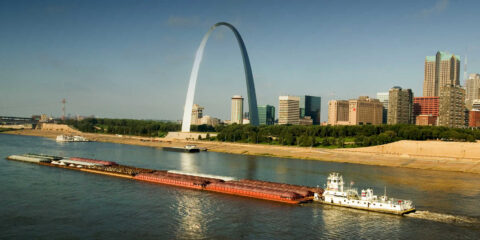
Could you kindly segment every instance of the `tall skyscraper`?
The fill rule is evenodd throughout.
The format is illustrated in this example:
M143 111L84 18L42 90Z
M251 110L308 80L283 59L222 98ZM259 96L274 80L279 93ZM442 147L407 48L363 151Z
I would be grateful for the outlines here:
M259 122L260 125L273 125L275 120L275 107L270 105L265 105L261 106L258 106Z
M349 122L349 102L346 100L331 100L329 101L328 114L328 124L331 125L350 125Z
M298 125L299 123L300 112L299 109L300 97L294 96L279 96L279 119L278 124L287 124Z
M473 101L477 99L480 99L480 74L476 73L474 74L470 74L467 80L466 81L466 105L467 109L471 110L472 108Z
M321 97L319 97L306 95L300 97L300 118L303 118L307 116L311 117L313 121L313 125L319 125L321 120Z
M388 114L387 123L390 124L412 124L414 120L413 115L413 94L411 89L403 89L400 87L396 86L389 90Z
M361 96L357 99L349 100L349 125L377 125L382 124L383 104L377 99L372 99L367 96Z
M460 85L460 58L456 55L445 52L439 52L434 56L427 56L425 60L424 85L423 83L423 97L435 96L439 96L440 90L442 88L446 85Z
M201 120L203 116L203 113L204 107L199 106L198 104L194 104L192 108L191 124L195 125L199 125L201 124Z
M244 100L242 96L236 95L231 98L231 123L243 124L243 104Z
M465 126L465 90L459 86L449 85L445 85L440 92L439 101L439 116L438 125L440 126L460 128Z
M377 94L377 98L383 105L382 123L385 124L387 123L388 110L389 92L378 92Z

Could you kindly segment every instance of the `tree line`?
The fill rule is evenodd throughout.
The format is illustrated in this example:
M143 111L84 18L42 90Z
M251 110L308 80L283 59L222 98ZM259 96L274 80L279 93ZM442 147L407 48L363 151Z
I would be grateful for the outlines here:
M430 126L402 125L374 125L352 126L314 126L284 125L262 126L256 127L248 125L235 125L225 126L218 134L216 140L220 141L235 142L261 143L283 145L309 146L314 147L320 146L327 147L351 147L379 145L402 140L433 140L456 141L466 141L473 142L480 139L480 130L472 129L458 129L444 127Z
M152 137L164 137L169 132L180 131L181 127L181 124L175 122L171 122L150 120L117 119L102 118L88 118L81 120L65 120L63 123L67 124L83 132L115 134L130 135ZM191 131L202 132L213 132L217 130L214 127L206 125L191 125Z
M379 145L402 140L433 140L456 141L467 141L471 142L480 139L480 129L463 129L434 126L398 125L373 125L351 126L330 126L274 125L266 125L258 126L231 124L233 125L218 125L214 127L207 125L191 125L191 132L218 132L217 137L208 137L208 140L249 143L319 147L354 147ZM181 131L181 124L174 122L147 120L88 118L83 120L66 120L65 123L83 132L117 134L153 137L164 137L169 131Z

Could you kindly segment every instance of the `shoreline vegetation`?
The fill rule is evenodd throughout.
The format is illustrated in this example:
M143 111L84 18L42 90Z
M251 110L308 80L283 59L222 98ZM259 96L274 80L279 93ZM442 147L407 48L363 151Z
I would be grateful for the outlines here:
M324 148L342 148L375 146L405 140L437 140L461 142L474 142L480 139L480 129L466 129L431 126L421 126L401 124L395 125L371 125L349 126L321 126L315 125L311 126L293 125L268 125L258 126L231 124L233 125L218 125L214 127L206 125L191 125L191 132L215 132L219 134L214 137L207 135L207 140L225 142L248 143L289 146ZM150 120L113 119L90 118L79 121L67 119L64 123L82 132L130 135L148 137L165 137L168 132L180 131L181 127L179 123L155 121Z
M206 148L210 151L224 153L301 159L360 164L380 166L413 168L418 169L448 171L480 174L480 142L461 142L430 140L417 141L411 140L403 140L382 145L366 147L350 147L340 148L308 147L276 145L202 140L180 140L157 137L134 136L119 134L97 133L84 133L74 134L80 135L94 141L156 147L182 147L188 144L194 144L199 147ZM61 131L24 129L8 131L2 133L45 137L54 139L59 135L67 133Z
M13 131L15 129L9 128L0 128L0 133L3 132Z

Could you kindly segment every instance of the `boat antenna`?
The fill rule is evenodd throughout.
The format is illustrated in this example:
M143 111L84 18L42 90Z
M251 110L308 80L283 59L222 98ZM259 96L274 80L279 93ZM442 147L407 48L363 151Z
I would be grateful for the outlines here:
M386 198L386 184L384 187L384 195Z

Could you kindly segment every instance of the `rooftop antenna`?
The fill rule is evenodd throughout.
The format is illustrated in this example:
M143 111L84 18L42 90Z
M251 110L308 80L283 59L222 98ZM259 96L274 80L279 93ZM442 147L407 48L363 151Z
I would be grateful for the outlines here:
M463 81L466 86L467 74L467 59L468 61L467 56L467 54L465 54L465 59L464 68L464 72Z
M61 102L63 106L62 107L62 120L65 120L65 115L66 109L65 105L66 107L66 100L64 97Z

